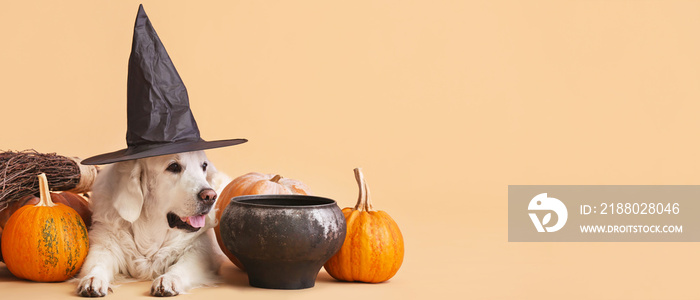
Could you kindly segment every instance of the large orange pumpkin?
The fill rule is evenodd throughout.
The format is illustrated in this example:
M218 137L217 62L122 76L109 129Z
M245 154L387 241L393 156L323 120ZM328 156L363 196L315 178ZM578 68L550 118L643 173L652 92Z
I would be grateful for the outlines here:
M307 185L300 181L283 177L279 175L267 174L252 172L236 178L226 186L219 196L216 205L217 210L216 215L217 220L220 220L223 211L234 197L245 195L270 194L294 194L311 195L311 191ZM221 238L219 224L215 228L215 232L219 246L229 259L238 267L244 271L244 267L236 257L226 249Z
M354 173L360 189L358 202L354 208L344 208L342 211L346 219L347 227L346 238L342 247L324 266L328 273L337 280L376 283L388 280L394 276L402 265L404 254L404 244L402 235L396 222L384 211L374 211L370 199L369 190L360 169L356 168Z
M3 231L1 249L7 267L11 273L17 277L36 281L47 282L64 281L74 276L80 269L88 252L89 245L87 229L79 214L74 210L66 205L52 203L46 177L42 172L39 176L40 188L40 202L36 205L26 205L21 207L9 218Z

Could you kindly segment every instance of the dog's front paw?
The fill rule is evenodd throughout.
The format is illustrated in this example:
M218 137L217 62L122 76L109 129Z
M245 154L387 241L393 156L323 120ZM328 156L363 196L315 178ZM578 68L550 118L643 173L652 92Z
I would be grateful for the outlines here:
M103 297L107 295L108 291L112 291L109 287L109 283L108 281L95 276L86 276L80 280L77 291L77 294L84 297Z
M151 290L151 295L160 297L164 297L175 296L182 292L182 283L179 277L172 275L165 274L160 276L154 280Z

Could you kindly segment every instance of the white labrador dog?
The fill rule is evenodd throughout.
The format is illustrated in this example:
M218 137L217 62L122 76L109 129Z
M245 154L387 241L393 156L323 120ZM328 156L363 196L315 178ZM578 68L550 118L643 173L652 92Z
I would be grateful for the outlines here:
M212 228L216 223L213 207L216 197L215 190L228 182L228 177L218 172L207 159L203 151L197 151L119 162L108 166L101 171L94 186L92 199L93 221L90 233L90 250L81 271L77 292L80 296L101 297L108 293L112 282L131 277L140 280L153 280L151 294L155 296L173 296L195 287L214 282L219 264L224 257L216 243Z

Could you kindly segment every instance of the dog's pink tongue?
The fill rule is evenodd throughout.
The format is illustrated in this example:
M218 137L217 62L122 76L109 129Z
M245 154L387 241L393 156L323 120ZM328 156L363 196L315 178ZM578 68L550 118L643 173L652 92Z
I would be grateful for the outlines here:
M205 224L205 215L200 215L198 216L191 216L187 217L187 223L191 225L192 227L196 228L200 228L204 226Z

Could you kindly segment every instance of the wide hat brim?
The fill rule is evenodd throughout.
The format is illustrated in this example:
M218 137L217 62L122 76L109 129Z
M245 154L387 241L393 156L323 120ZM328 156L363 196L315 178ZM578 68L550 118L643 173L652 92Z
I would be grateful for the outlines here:
M98 155L82 160L81 163L85 165L97 165L106 164L149 157L195 151L231 146L241 144L247 142L247 139L235 139L212 141L200 140L194 141L184 141L134 146L124 149L108 153Z

